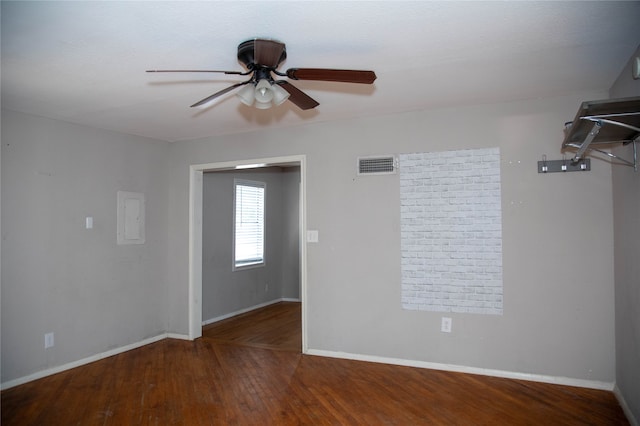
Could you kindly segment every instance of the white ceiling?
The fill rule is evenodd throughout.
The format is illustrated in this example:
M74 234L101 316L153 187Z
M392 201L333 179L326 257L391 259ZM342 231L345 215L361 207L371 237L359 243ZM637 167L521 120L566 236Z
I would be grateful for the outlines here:
M169 1L1 2L2 106L9 109L116 131L172 141L307 123L441 107L551 96L581 90L608 90L640 42L640 2L493 2L303 1L291 2ZM243 70L236 57L238 43L255 37L274 38L287 44L287 59L280 68L307 67L375 70L378 77L374 85L298 81L293 83L321 103L315 110L302 111L290 102L263 112L241 104L232 91L205 109L191 109L189 105L247 77L219 74L147 74L144 70L170 68Z

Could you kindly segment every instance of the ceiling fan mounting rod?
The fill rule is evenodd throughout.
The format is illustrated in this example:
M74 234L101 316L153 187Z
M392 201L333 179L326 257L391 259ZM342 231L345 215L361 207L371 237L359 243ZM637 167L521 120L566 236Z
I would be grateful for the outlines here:
M256 83L260 81L261 80L265 79L271 83L275 82L274 81L272 75L271 77L271 72L274 70L268 67L258 66L254 68L254 75L253 79Z

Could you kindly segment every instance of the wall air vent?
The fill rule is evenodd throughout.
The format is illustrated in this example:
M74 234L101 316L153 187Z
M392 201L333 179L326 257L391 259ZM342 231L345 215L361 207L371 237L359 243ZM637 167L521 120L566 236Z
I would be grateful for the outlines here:
M392 174L396 173L397 167L397 160L392 156L383 156L379 157L362 157L358 158L358 175L371 175Z

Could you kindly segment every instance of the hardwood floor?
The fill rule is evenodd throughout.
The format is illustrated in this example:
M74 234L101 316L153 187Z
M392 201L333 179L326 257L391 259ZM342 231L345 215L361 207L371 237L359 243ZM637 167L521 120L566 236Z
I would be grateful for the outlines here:
M287 302L281 302L218 322L203 327L203 337L221 342L234 343L258 347L301 352L302 345L301 328L301 303Z
M239 327L234 328L232 319L205 328L203 338L192 342L169 339L3 391L1 395L2 425L333 425L619 425L628 424L612 392L464 374L302 355L292 336L280 338L267 329L264 318L286 318L287 314L276 315L266 310L254 313L264 321L251 320L250 314L237 318L235 324L244 324L253 331L243 337ZM299 334L300 324L288 321L289 325ZM272 306L273 310L285 311L292 306ZM264 326L265 337L258 331Z

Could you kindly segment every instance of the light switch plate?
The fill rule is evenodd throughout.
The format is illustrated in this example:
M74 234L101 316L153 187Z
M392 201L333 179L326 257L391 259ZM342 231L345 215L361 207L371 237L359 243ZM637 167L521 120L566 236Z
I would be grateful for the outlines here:
M632 75L634 79L639 79L640 77L640 56L633 58L632 71Z
M318 236L318 231L316 230L308 230L307 233L307 242L312 243L316 243L319 241Z

